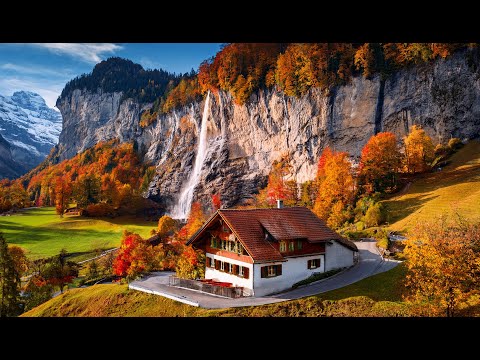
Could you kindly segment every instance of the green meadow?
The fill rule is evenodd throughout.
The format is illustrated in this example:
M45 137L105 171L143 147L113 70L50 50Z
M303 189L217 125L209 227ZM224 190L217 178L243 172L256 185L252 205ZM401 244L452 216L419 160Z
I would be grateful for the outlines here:
M142 219L133 217L103 218L90 218L78 216L66 216L61 218L55 212L55 207L45 207L26 210L10 216L0 216L0 229L9 244L15 244L25 249L30 258L48 257L58 254L63 247L70 253L85 253L100 249L105 249L119 246L124 229L135 232L148 239L150 230L158 225L154 222L149 222Z

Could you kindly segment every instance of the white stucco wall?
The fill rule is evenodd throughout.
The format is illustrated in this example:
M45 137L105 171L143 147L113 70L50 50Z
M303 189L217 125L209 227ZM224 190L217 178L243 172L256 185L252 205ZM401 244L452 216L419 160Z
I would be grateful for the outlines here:
M265 263L261 264L254 264L253 278L254 284L254 296L262 296L288 289L295 283L308 277L315 272L324 272L325 270L324 266L325 262L324 255L311 255L311 256L288 258L286 262ZM278 264L282 264L282 274L283 275L269 278L261 278L261 267L269 265L276 265ZM320 267L313 269L308 269L307 265L307 261L313 259L317 259L321 259Z
M205 255L215 260L218 260L245 267L249 268L249 279L247 279L231 274L227 272L223 272L210 267L206 267L205 276L206 279L213 279L217 281L225 282L229 282L236 286L240 286L250 290L253 289L253 264L242 262L229 258L208 253Z
M331 245L327 243L325 246L326 257L325 262L325 272L333 269L352 266L354 262L354 251L342 245L335 241L333 241Z

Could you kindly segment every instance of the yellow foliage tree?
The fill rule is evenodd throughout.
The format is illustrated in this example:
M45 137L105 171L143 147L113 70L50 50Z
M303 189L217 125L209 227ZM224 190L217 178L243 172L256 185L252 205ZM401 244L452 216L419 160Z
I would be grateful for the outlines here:
M434 146L432 140L419 125L413 125L408 136L404 137L405 153L405 164L408 172L413 173L423 172L429 169L431 163L434 159Z
M480 290L480 223L469 224L458 217L453 221L444 216L429 222L418 223L409 234L404 253L407 258L406 264L408 270L406 278L406 286L409 291L406 299L420 305L432 315L440 315L444 313L447 317L454 316L462 303L466 303L470 296Z
M316 215L327 221L332 216L338 219L333 219L329 222L333 227L337 227L343 224L345 217L342 217L340 225L339 214L353 203L355 192L351 164L348 159L348 154L344 152L332 152L328 149L320 158L320 161L324 161L322 168L323 175L317 177L319 186L317 198L315 202L313 210ZM342 205L333 206L338 202Z

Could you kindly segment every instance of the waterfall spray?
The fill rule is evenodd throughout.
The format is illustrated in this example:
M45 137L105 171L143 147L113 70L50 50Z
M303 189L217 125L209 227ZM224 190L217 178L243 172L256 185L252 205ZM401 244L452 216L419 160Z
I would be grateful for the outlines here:
M205 102L202 118L199 134L199 141L196 154L194 168L188 180L182 189L177 203L173 209L171 215L172 218L179 219L186 219L188 216L192 202L194 189L199 181L201 170L204 162L207 149L207 126L210 90L208 91Z

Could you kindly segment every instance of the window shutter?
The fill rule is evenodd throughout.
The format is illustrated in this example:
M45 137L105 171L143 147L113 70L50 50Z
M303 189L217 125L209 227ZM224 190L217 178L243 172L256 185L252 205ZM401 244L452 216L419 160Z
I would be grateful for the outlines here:
M261 267L261 278L266 278L268 275L268 266L265 266Z
M218 270L219 270L220 266L220 261L219 260L215 260L215 269Z
M320 259L316 259L315 262L316 260L316 266L317 268L320 267Z
M322 266L321 265L321 258L319 258L318 261L318 267Z
M211 259L212 258L208 257L206 259L206 266L209 267L211 266Z
M244 273L244 277L245 279L249 279L249 269L248 267L244 267L243 269Z
M235 264L233 266L233 273L234 275L238 275L238 268L239 266Z
M311 269L311 260L308 260L307 263L307 268L310 269Z
M280 264L278 265L276 265L276 276L278 276L282 275L282 265Z

